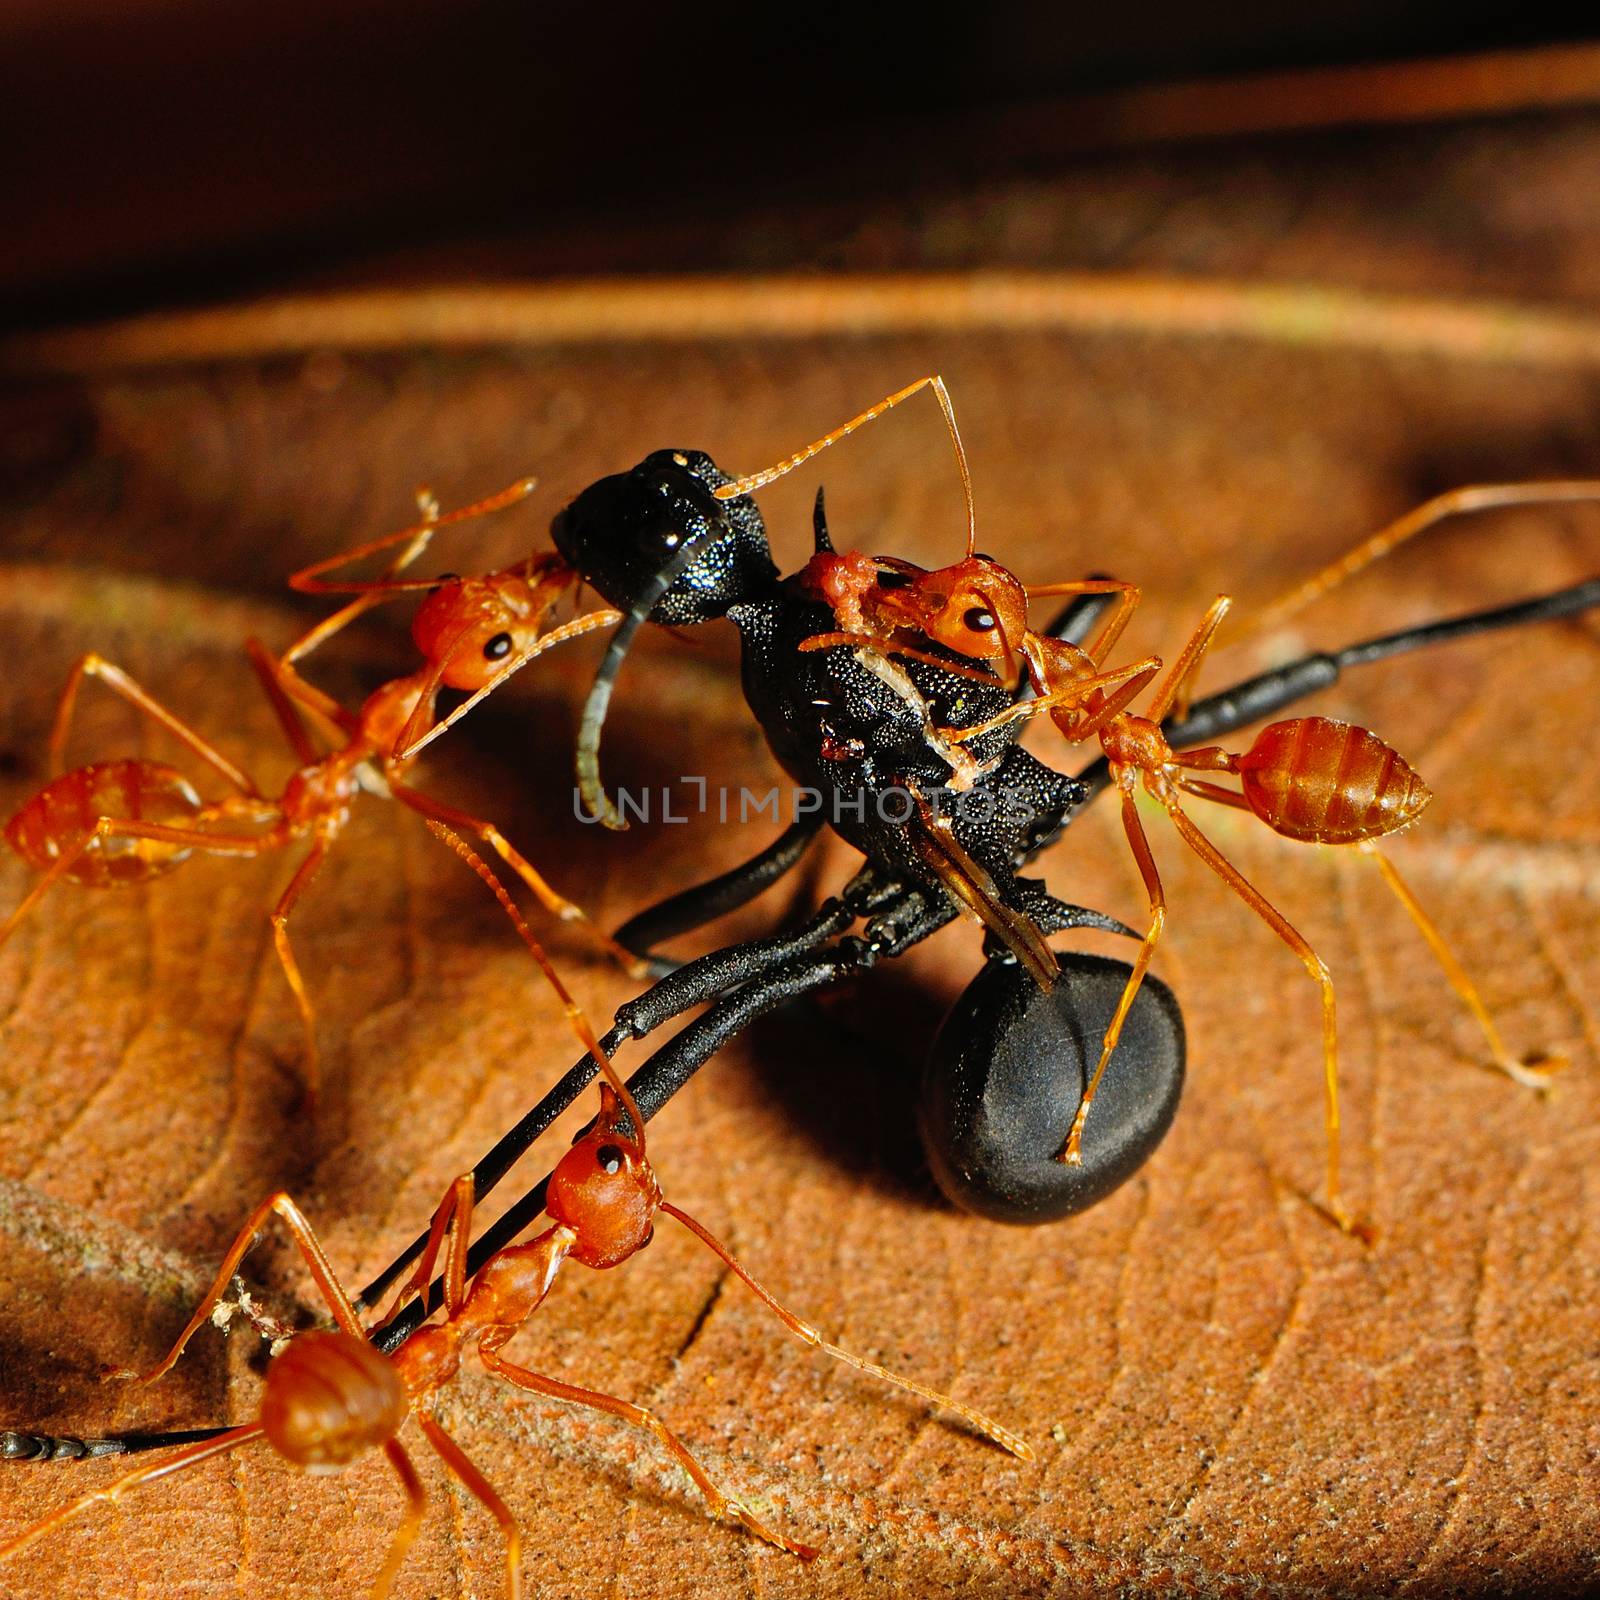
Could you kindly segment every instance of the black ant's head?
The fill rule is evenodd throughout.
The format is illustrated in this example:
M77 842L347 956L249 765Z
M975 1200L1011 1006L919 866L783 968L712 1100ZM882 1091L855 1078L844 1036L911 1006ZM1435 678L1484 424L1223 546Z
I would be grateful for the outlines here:
M702 452L663 450L652 453L629 472L608 476L591 485L554 518L550 531L557 549L587 583L626 614L643 607L648 620L670 626L708 622L770 587L776 576L760 511L747 495L719 501L713 490L734 482Z

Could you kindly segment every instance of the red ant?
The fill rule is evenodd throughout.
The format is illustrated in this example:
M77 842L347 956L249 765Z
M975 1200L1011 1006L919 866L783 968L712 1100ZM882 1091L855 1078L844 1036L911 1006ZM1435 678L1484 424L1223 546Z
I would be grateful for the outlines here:
M1116 580L1087 580L1026 587L999 562L969 553L960 563L934 572L855 555L817 558L821 581L850 592L846 616L859 628L807 641L803 649L848 643L895 654L917 653L901 641L906 631L1014 675L1018 661L1035 696L981 725L940 734L955 745L1044 712L1071 743L1098 738L1120 797L1123 826L1146 889L1151 920L1059 1158L1076 1165L1088 1111L1166 923L1163 886L1134 799L1137 784L1166 811L1185 842L1295 952L1321 990L1328 1149L1327 1210L1344 1230L1363 1233L1342 1200L1338 1176L1337 1028L1332 979L1315 950L1186 815L1181 801L1189 796L1249 811L1284 837L1306 842L1355 846L1370 858L1411 917L1485 1035L1494 1066L1524 1086L1543 1089L1559 1062L1549 1057L1539 1066L1513 1058L1466 972L1398 872L1373 841L1415 822L1432 795L1403 757L1367 729L1319 716L1268 725L1243 754L1212 747L1175 752L1160 725L1176 711L1231 603L1225 595L1214 602L1140 715L1129 707L1163 670L1154 655L1112 670L1104 663L1140 600L1138 587ZM1028 602L1044 595L1113 593L1117 600L1089 646L1083 647L1034 632L1027 625ZM1356 553L1295 592L1280 610L1320 594L1357 567L1463 505L1460 494L1443 498L1425 518L1417 512L1360 547ZM1569 484L1496 489L1497 503L1542 499L1581 498ZM1195 775L1223 771L1241 777L1238 792Z
M313 1010L286 928L293 908L320 869L362 791L388 796L424 816L468 831L495 850L553 915L582 920L596 942L633 974L640 963L586 920L580 908L557 893L495 826L409 787L403 779L420 749L527 661L552 645L615 622L619 613L603 608L542 631L549 610L576 578L555 556L480 579L437 582L413 621L413 637L425 660L419 670L381 685L354 715L301 679L291 664L384 595L373 590L310 632L278 663L256 639L246 641L246 652L300 766L274 797L118 667L93 653L76 662L63 691L49 744L50 771L59 773L80 686L93 676L172 734L236 792L205 802L184 774L167 764L138 758L94 763L57 775L13 816L5 828L6 843L41 876L0 929L1 945L56 882L96 887L146 882L173 870L194 853L252 857L304 841L310 846L270 915L276 951L301 1017L306 1042L305 1091L314 1100L321 1082ZM443 518L431 496L422 496L424 522L362 550L405 541L408 547L381 588L394 589L392 573L419 552L437 526L494 512L525 497L527 480ZM434 721L435 702L442 686L476 692L443 721ZM319 755L302 712L339 746Z
M1071 743L1098 738L1121 799L1123 824L1150 901L1150 924L1059 1158L1077 1165L1088 1111L1165 925L1163 887L1133 798L1137 783L1166 810L1186 843L1290 946L1322 990L1328 1150L1327 1209L1345 1230L1358 1231L1339 1193L1338 1171L1337 1029L1332 977L1312 947L1183 812L1183 796L1248 810L1281 835L1303 842L1354 845L1372 860L1419 930L1484 1034L1494 1066L1522 1085L1542 1090L1561 1061L1554 1057L1514 1058L1459 960L1375 840L1415 822L1432 794L1401 756L1367 729L1317 716L1270 724L1242 754L1211 747L1179 754L1167 743L1159 724L1184 710L1187 690L1231 603L1225 596L1214 602L1141 716L1129 707L1163 670L1155 655L1116 669L1104 664L1140 601L1137 586L1102 578L1025 587L1003 564L977 553L970 478L947 393L937 377L909 386L856 421L868 419L926 385L935 388L952 435L967 499L968 540L962 561L932 571L892 558L821 549L796 578L800 589L831 607L841 630L807 638L804 651L853 646L867 655L907 657L963 672L924 647L928 642L988 666L1014 685L1024 676L1035 697L981 724L956 731L929 727L929 742L952 766L952 788L966 787L984 770L960 747L1009 723L1046 712ZM1594 500L1600 492L1594 481L1473 486L1439 496L1391 523L1268 608L1257 625L1279 621L1425 530L1454 515L1485 508ZM1045 596L1112 594L1116 600L1093 639L1084 647L1034 632L1028 625L1028 602ZM1031 940L1020 938L1015 917L985 917L1035 975L1050 976ZM940 876L982 916L983 902L958 861L945 863ZM855 422L770 472L717 492L737 493L809 457ZM955 841L926 817L930 864ZM1196 776L1202 772L1237 774L1238 792ZM907 679L895 685L909 699L921 698Z
M1029 1444L973 1408L834 1345L784 1307L697 1220L664 1198L645 1149L644 1118L575 1004L566 997L575 1024L604 1076L597 1119L558 1163L549 1182L546 1208L552 1224L533 1239L495 1253L467 1285L465 1265L473 1208L471 1176L456 1179L434 1217L424 1253L381 1328L426 1288L443 1252L444 1320L423 1327L389 1357L373 1346L309 1222L287 1193L276 1193L257 1207L229 1249L207 1293L166 1356L143 1376L123 1371L111 1375L150 1384L166 1374L227 1292L242 1258L272 1214L287 1225L338 1327L295 1334L268 1368L258 1418L133 1471L38 1521L0 1546L3 1561L98 1501L114 1502L141 1484L186 1470L206 1459L262 1438L284 1459L313 1472L335 1472L380 1448L401 1480L408 1507L371 1592L386 1596L421 1522L425 1498L421 1481L397 1435L409 1416L451 1472L496 1520L504 1535L508 1594L520 1596L520 1531L514 1513L431 1413L434 1397L455 1378L470 1347L488 1372L525 1391L602 1411L649 1431L691 1477L716 1517L737 1521L756 1535L806 1561L819 1551L782 1534L718 1488L681 1440L653 1413L633 1403L535 1372L507 1360L500 1352L541 1305L567 1258L599 1270L620 1265L651 1243L657 1213L674 1218L705 1244L802 1342L952 1411L1020 1459L1033 1458ZM437 821L429 825L490 887L547 973L548 961L502 885L465 842Z

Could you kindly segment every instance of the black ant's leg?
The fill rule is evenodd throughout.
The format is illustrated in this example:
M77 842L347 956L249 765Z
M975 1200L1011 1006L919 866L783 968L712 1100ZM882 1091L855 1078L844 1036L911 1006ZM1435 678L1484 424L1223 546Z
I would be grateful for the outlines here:
M681 963L655 953L655 946L699 928L747 904L796 865L824 826L820 817L797 820L753 858L723 874L666 899L634 916L617 930L615 938L625 949L649 963L651 976L659 979L676 970Z
M861 936L844 937L827 947L766 961L764 970L745 967L741 984L664 1045L627 1081L643 1116L653 1117L715 1053L762 1016L808 994L866 972L880 960L894 957L954 919L958 912L943 895L934 900L920 890L907 888L879 915L868 921ZM542 1179L498 1219L475 1243L466 1263L469 1275L528 1226L543 1211L546 1183ZM398 1347L441 1300L442 1285L436 1280L424 1299L419 1295L374 1340L386 1352ZM530 1116L537 1117L577 1074L593 1077L594 1061L586 1055ZM601 1043L609 1049L610 1033Z
M1169 743L1178 748L1208 743L1246 725L1263 720L1308 695L1338 682L1347 668L1366 665L1455 640L1535 623L1564 619L1600 606L1600 579L1591 579L1534 599L1468 613L1383 635L1331 652L1312 653L1192 703L1188 715L1163 725ZM1105 761L1101 757L1077 776L1092 794L1104 788L1108 780Z
M1121 921L1101 912L1067 903L1050 894L1041 879L1017 878L1015 882L1016 893L1010 903L1034 923L1042 934L1048 935L1073 929L1090 928L1119 934L1138 939L1140 935ZM1003 945L992 949L986 940L986 956L1004 955Z
M0 1461L69 1461L158 1450L200 1442L215 1437L225 1429L213 1428L132 1434L122 1437L83 1439L71 1436L52 1436L5 1430L0 1432Z
M723 997L783 963L814 950L841 933L857 920L857 913L841 900L829 900L798 930L724 947L681 966L618 1009L615 1022L633 1039L642 1038L694 1006Z
M1600 606L1600 579L1590 579L1536 598L1495 607L1405 629L1345 648L1337 654L1342 665L1358 665L1403 654L1420 647L1513 627L1568 618Z
M763 940L745 942L711 952L675 970L618 1010L613 1025L598 1042L609 1059L627 1042L644 1037L691 1007L724 997L728 992L810 952L842 932L870 909L876 885L865 871L848 886L842 899L830 900L801 928ZM476 1199L489 1193L540 1135L586 1088L597 1071L594 1058L586 1053L472 1169ZM418 1258L427 1241L426 1231L357 1296L358 1308L377 1304L397 1277ZM666 1101L640 1107L648 1117Z

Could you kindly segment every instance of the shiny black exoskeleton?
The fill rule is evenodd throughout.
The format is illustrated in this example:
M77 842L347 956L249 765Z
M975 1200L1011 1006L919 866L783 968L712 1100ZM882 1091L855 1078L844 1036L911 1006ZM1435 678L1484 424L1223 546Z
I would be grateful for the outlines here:
M1121 962L1071 951L1060 957L1063 981L1046 992L1015 962L990 961L956 1001L932 1044L919 1101L919 1123L930 1166L943 1193L960 1206L996 1220L1033 1224L1060 1217L1064 1199L1075 1212L1098 1202L1137 1171L1164 1137L1176 1110L1185 1052L1182 1012L1168 985L1148 975L1119 1042L1117 1057L1128 1065L1103 1079L1094 1104L1106 1127L1095 1130L1094 1154L1081 1168L1064 1168L1055 1158L1061 1146L1060 1128L1071 1124L1099 1054L1104 1032L1129 973Z
M785 942L732 963L722 951L664 980L662 994L737 1002L738 1026L787 997L795 980L835 981L907 948L957 916L963 907L930 857L923 803L935 799L954 840L1002 905L1038 936L1083 925L1125 931L1112 919L1051 897L1040 880L1018 877L1018 868L1058 833L1087 790L1016 746L1017 723L969 747L985 773L964 790L952 790L952 767L929 736L930 722L957 729L989 719L1011 703L1006 686L916 660L881 671L850 647L805 651L805 641L838 628L831 610L780 578L769 557L757 507L746 497L718 501L713 491L731 481L703 454L665 451L588 489L554 520L556 547L611 604L626 610L647 604L650 621L681 624L725 615L740 632L744 693L782 767L818 807L816 826L829 825L867 858L841 904L867 918L867 938L840 934L829 917L815 951L797 952ZM1075 1168L1053 1159L1083 1087L1082 1038L1108 1020L1121 990L1100 967L1069 966L1049 994L998 948L944 1026L940 1058L961 1064L961 1084L948 1092L937 1070L928 1077L921 1120L930 1166L952 1201L992 1218L1039 1221L1080 1211L1132 1173L1157 1145L1175 1109L1183 1072L1182 1031L1169 997L1141 1007L1136 1027L1152 1054L1121 1050L1113 1067L1144 1114L1128 1125L1107 1114ZM636 950L728 909L722 899L703 905L676 901L670 928L648 912L621 935ZM1027 1038L1030 1071L1018 1075L1007 1034ZM664 591L653 586L664 560L678 564L677 577ZM985 1081L979 1064L989 1056L1006 1067ZM991 1130L1002 1126L1034 1137L997 1140ZM649 993L619 1015L628 1019L652 1004ZM906 694L893 681L902 670L917 692ZM715 974L715 989L702 991L701 973ZM830 548L819 514L818 548Z

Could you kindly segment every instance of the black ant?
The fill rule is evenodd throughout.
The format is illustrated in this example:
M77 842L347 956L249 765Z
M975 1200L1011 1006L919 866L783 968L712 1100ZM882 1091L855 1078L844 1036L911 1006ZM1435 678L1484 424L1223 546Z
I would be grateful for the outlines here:
M906 387L773 467L732 480L703 455L663 451L583 492L551 525L554 543L617 608L626 610L590 704L603 709L626 639L641 617L677 625L727 615L742 636L745 693L779 761L796 781L842 799L823 819L868 858L861 876L804 931L701 958L618 1012L619 1038L632 1037L703 999L714 1008L645 1066L642 1079L675 1086L719 1042L773 1004L860 971L970 910L1035 984L983 981L993 1014L960 1008L970 1041L941 1037L925 1088L923 1130L933 1168L954 1198L990 1215L1033 1220L1081 1209L1138 1166L1163 1133L1181 1082L1182 1034L1160 1001L1141 1024L1161 1045L1138 1069L1146 1117L1096 1143L1092 1120L1073 1144L1079 1163L1063 1169L1047 1120L1064 1102L1068 1126L1109 1053L1102 1041L1139 1010L1131 982L1106 1005L1104 976L1057 985L1046 935L1072 926L1116 926L1099 914L1057 901L1016 869L1059 834L1088 793L1014 744L1023 719L1044 702L1014 708L1011 685L1024 678L1023 633L992 577L1005 569L976 553L969 473L943 381L931 376ZM940 400L967 497L967 558L926 585L911 564L834 551L818 499L815 559L789 581L775 573L749 494L926 386ZM1270 716L1355 666L1471 634L1570 615L1600 602L1600 583L1589 582L1531 601L1466 615L1292 662L1190 707L1164 728L1170 748L1189 748ZM1071 638L1037 634L1032 688L1048 692L1068 661L1094 660L1059 703L1100 692L1103 722L1077 717L1077 733L1097 732L1158 668L1151 657L1115 671L1100 666L1131 611L1132 585L1096 578L1043 586L1031 593L1113 598L1113 608L1086 652ZM1382 530L1267 613L1273 621L1439 521L1472 509L1600 499L1600 482L1582 481L1481 486L1438 497ZM1039 1067L1016 1087L1033 1101L1025 1142L1007 1149L994 1139L989 1118L1013 1131L1028 1118L994 1117L1001 1084L950 1092L940 1076L954 1058L970 1073L1019 1021L1019 1008L1041 1007L1061 1034L1058 1081ZM635 918L618 936L639 951L741 903L791 865L807 834L800 823L747 867ZM1265 735L1244 758L1260 817L1294 837L1298 824L1262 792L1289 772L1301 797L1316 786L1304 760ZM1525 1082L1543 1082L1508 1055L1460 968L1391 869L1386 874L1489 1035L1496 1063ZM851 638L870 614L898 640L899 668L887 675L879 637ZM1196 640L1158 722L1176 708L1220 611ZM887 819L871 798L897 786L917 798L910 814ZM1408 803L1369 822L1369 837L1414 816L1423 792L1413 788ZM588 718L579 779L592 791L599 722ZM935 810L931 797L953 790L984 801ZM1084 774L1090 793L1108 778L1104 760ZM1093 607L1078 605L1068 615L1079 629L1091 625ZM865 937L833 940L862 916Z
M772 1527L745 1504L721 1491L684 1442L651 1412L631 1402L542 1374L508 1360L501 1352L542 1304L565 1260L604 1270L629 1260L652 1241L656 1216L673 1218L708 1247L796 1337L842 1362L947 1409L1020 1459L1033 1459L1027 1442L967 1404L838 1347L779 1303L700 1222L665 1198L645 1146L644 1117L576 1007L574 1020L602 1077L599 1114L551 1174L545 1207L551 1224L528 1242L502 1246L467 1274L475 1188L470 1175L455 1180L434 1216L416 1271L397 1297L393 1311L372 1329L365 1327L310 1224L289 1194L278 1192L257 1206L229 1248L208 1290L168 1353L149 1372L110 1374L148 1384L165 1376L223 1299L246 1252L273 1215L286 1225L334 1319L333 1327L293 1335L268 1366L257 1419L189 1444L170 1458L137 1468L56 1510L0 1544L1 1563L97 1503L115 1503L134 1488L261 1439L297 1468L335 1473L380 1448L401 1482L407 1508L371 1591L375 1600L387 1594L421 1523L425 1505L423 1485L398 1434L409 1417L450 1472L498 1523L504 1539L507 1594L514 1600L521 1594L519 1526L515 1514L434 1416L434 1397L456 1377L470 1349L489 1373L523 1391L604 1412L648 1431L690 1476L716 1518L736 1521L758 1537L807 1562L820 1552ZM444 1317L416 1331L391 1355L372 1342L400 1309L423 1298L442 1255ZM543 968L549 962L501 884L464 841L435 820L429 825L492 889Z
M308 847L270 916L276 952L301 1018L305 1041L304 1081L308 1100L316 1097L321 1080L313 1007L289 938L289 916L324 863L362 792L389 797L421 815L469 832L496 851L553 915L582 920L597 943L630 971L639 961L587 921L579 907L559 894L494 825L434 799L404 781L420 749L527 661L555 644L616 622L619 614L605 607L546 628L551 608L576 582L573 572L554 556L481 579L434 583L411 628L424 664L371 692L358 713L351 713L301 679L291 664L368 606L401 586L393 577L365 587L362 597L308 634L279 663L258 640L246 640L246 653L299 765L279 794L271 794L115 664L91 653L75 663L63 690L49 743L49 770L58 774L18 810L5 827L6 844L40 876L0 929L1 946L50 889L61 883L100 888L149 882L197 854L251 857L301 844ZM103 761L61 772L80 687L88 677L99 681L171 734L234 792L205 801L187 777L169 764L138 758ZM395 569L416 555L437 527L493 513L526 497L527 480L446 516L424 495L422 523L354 552L360 554L400 542L408 547ZM448 717L434 720L441 686L476 692ZM308 720L336 746L319 754Z
M1132 1002L1082 1135L1079 1165L1056 1160L1131 976L1128 964L1049 948L1046 936L1074 926L1132 932L1104 915L1058 900L1018 870L1062 834L1077 810L1111 781L1104 757L1070 778L1016 746L1022 719L993 725L1015 702L1006 677L930 638L904 666L913 694L885 680L877 651L806 646L840 627L832 602L777 572L751 490L924 386L949 402L938 379L923 379L766 473L736 480L701 452L663 450L583 491L552 522L554 544L576 572L625 615L599 672L582 726L578 774L593 813L606 816L596 761L604 711L630 641L645 620L676 627L728 617L741 632L746 696L782 766L800 782L847 802L796 821L748 862L639 914L617 932L620 944L655 963L659 981L620 1009L598 1045L606 1058L703 1004L707 1009L649 1057L627 1084L643 1117L652 1117L715 1052L763 1015L899 955L968 909L989 923L988 959L947 1016L929 1052L918 1117L933 1176L954 1203L993 1219L1034 1224L1090 1206L1138 1169L1162 1140L1181 1094L1185 1049L1181 1011L1165 984L1147 977ZM1600 579L1529 600L1464 614L1299 658L1200 699L1160 728L1173 750L1210 743L1338 682L1347 670L1470 636L1572 616L1600 605ZM654 955L657 946L742 906L794 868L825 825L863 851L865 865L801 927L719 949L679 967ZM598 1064L588 1053L472 1169L474 1195L488 1194L539 1134L591 1083ZM1531 504L1600 499L1600 482L1492 486L1439 497L1392 526L1408 537L1476 504ZM968 790L987 803L891 814L855 802L891 790L942 795L959 772L943 750L971 745ZM528 1226L545 1205L548 1179L518 1198L467 1252L469 1275ZM397 1349L445 1293L437 1281L376 1336L383 1349ZM355 1304L373 1306L427 1247L426 1233L367 1286ZM1094 623L1093 606L1074 604L1050 634L1076 643ZM17 1456L48 1455L59 1442L16 1434L6 1445ZM818 555L833 556L819 493L815 529ZM140 1441L98 1441L95 1450L142 1449Z
M922 387L932 388L951 418L942 382L924 378L764 473L736 480L702 453L665 449L585 490L552 521L552 540L574 568L626 616L613 638L584 718L578 774L595 813L604 814L595 759L604 709L630 639L645 619L675 627L728 616L742 636L745 693L781 765L799 782L846 802L795 822L751 861L632 918L617 937L641 955L746 903L793 868L825 825L861 850L867 861L847 886L800 928L720 949L674 969L621 1009L600 1043L608 1056L702 1004L709 1008L648 1058L629 1083L646 1117L652 1115L720 1048L766 1012L871 970L970 910L988 923L990 958L940 1028L924 1075L919 1120L933 1176L956 1204L1001 1221L1040 1222L1082 1211L1134 1173L1161 1141L1175 1111L1185 1069L1182 1014L1167 988L1147 978L1122 1016L1122 1047L1107 1065L1073 1165L1057 1160L1132 972L1124 963L1049 950L1047 935L1076 926L1131 932L1103 914L1062 902L1016 870L1061 835L1075 811L1110 781L1104 757L1070 779L1015 745L1021 719L995 725L1015 696L994 670L931 639L904 667L916 693L894 691L878 669L877 652L806 646L840 627L832 605L774 567L750 488L760 486ZM1173 750L1208 744L1336 683L1347 670L1469 636L1571 616L1600 605L1600 579L1533 599L1465 614L1299 658L1199 700L1161 728ZM1358 548L1375 553L1467 509L1600 499L1600 482L1494 485L1438 496ZM473 1168L483 1195L593 1076L583 1059ZM889 789L936 796L957 776L941 749L987 723L988 730L959 740L978 766L968 791L985 800L938 815L922 808L885 813L869 801ZM536 1184L475 1247L486 1252L537 1213L545 1191ZM1051 633L1071 641L1097 614L1077 604ZM365 1291L371 1300L416 1256L421 1240ZM815 530L818 555L833 556L819 493ZM1082 585L1116 593L1127 585L1091 579Z

